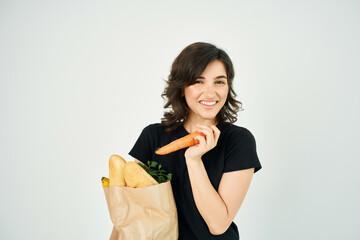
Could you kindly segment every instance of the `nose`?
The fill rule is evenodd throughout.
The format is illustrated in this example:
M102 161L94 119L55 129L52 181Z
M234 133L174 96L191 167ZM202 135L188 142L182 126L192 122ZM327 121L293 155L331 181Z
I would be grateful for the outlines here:
M212 97L216 95L215 89L215 85L211 83L207 83L209 84L205 84L204 87L204 95L205 93L207 97Z

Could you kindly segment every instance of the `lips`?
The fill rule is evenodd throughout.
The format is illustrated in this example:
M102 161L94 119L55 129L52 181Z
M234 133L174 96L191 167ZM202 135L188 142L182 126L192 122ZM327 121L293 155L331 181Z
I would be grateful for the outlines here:
M209 109L210 109L214 108L214 107L217 103L217 101L201 101L199 102L204 108Z
M218 102L216 101L200 101L200 104L208 106L212 106L216 104Z

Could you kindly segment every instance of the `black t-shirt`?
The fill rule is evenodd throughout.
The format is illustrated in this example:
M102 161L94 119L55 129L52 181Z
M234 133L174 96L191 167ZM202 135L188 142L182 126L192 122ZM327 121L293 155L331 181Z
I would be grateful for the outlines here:
M129 154L133 157L146 164L149 161L156 161L162 164L162 168L173 175L171 183L178 213L179 231L179 240L210 240L214 239L239 240L239 234L236 224L233 222L225 233L221 235L212 235L197 208L194 200L184 155L186 149L182 149L167 155L160 156L155 154L155 150L175 140L188 134L188 133L182 125L169 134L164 132L165 128L159 122L145 127ZM231 124L226 123L216 125L221 133L216 147L203 155L202 159L209 178L214 188L218 190L219 184L223 173L244 169L255 168L255 173L262 168L257 155L255 139L248 129Z

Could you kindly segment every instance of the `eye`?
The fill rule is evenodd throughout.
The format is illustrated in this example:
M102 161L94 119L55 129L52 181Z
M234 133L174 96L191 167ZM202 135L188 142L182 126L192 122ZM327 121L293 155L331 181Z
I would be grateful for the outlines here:
M219 80L215 82L217 83L215 84L225 84L225 81Z
M197 80L193 83L195 84L199 84L203 83L203 81L199 80Z

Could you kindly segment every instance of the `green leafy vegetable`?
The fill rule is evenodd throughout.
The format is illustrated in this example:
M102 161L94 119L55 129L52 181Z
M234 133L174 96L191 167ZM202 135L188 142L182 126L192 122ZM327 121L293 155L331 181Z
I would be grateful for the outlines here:
M138 163L145 171L155 179L158 183L162 183L172 179L172 174L170 173L166 173L166 171L161 169L162 165L155 161L148 161L147 163L147 167L146 165L142 163Z

